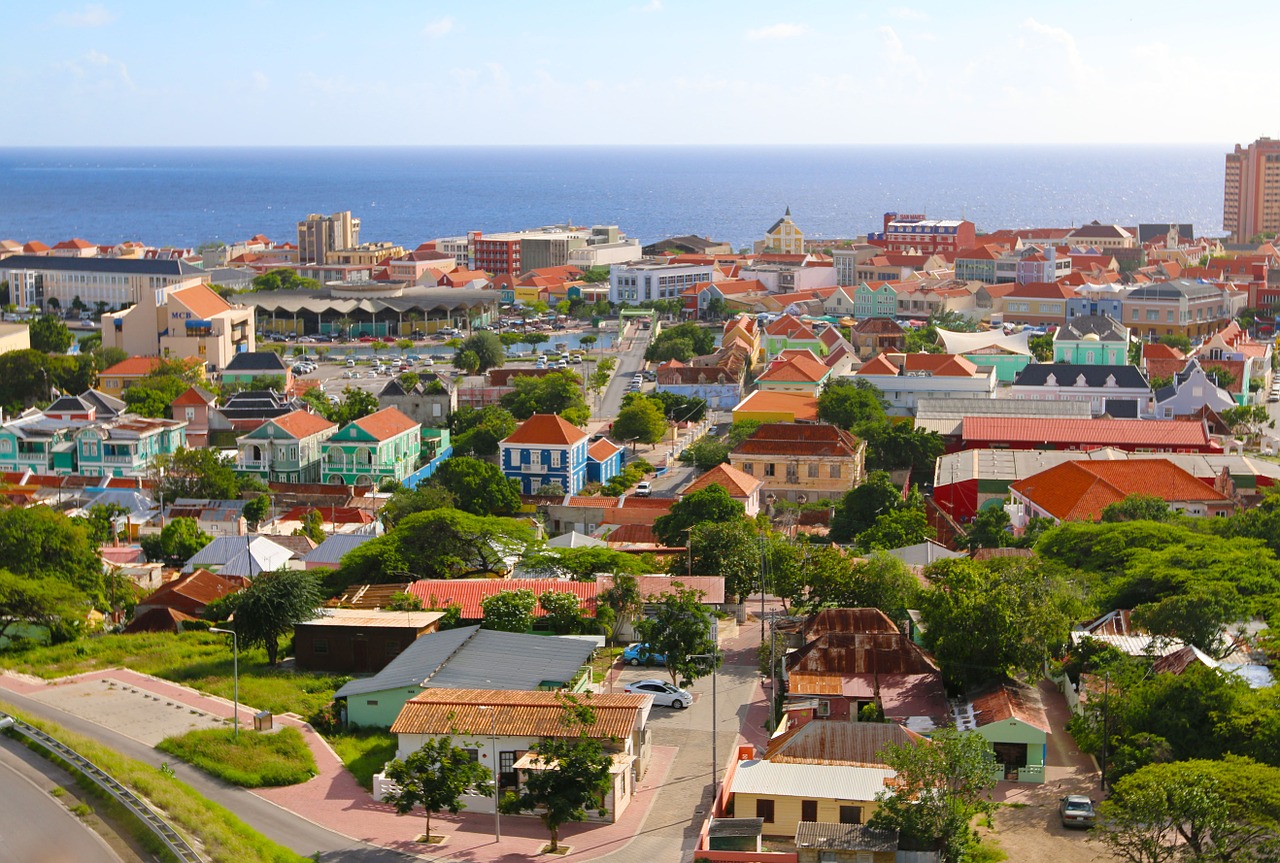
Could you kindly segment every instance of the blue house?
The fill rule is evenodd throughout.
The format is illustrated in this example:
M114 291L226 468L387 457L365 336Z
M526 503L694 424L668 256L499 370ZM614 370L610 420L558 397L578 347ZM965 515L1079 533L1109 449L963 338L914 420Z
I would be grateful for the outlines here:
M604 483L620 473L623 467L625 447L607 439L603 438L592 443L588 448L587 475L587 482Z
M586 432L554 414L535 414L521 424L512 435L500 442L500 462L504 476L520 480L523 494L534 494L541 486L558 484L569 494L577 494L587 482L588 449Z

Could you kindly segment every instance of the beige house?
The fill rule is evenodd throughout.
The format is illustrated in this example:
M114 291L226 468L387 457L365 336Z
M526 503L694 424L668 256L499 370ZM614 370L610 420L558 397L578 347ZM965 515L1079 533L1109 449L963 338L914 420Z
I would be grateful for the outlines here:
M2 323L0 327L0 355L13 351L31 349L28 323Z
M135 356L158 356L166 358L197 358L215 371L223 369L236 354L255 351L254 313L251 308L229 304L205 284L175 290L164 287L143 291L137 304L124 311L102 315L103 345L120 348Z
M771 496L794 502L839 498L862 482L865 477L866 442L833 425L820 423L767 423L759 428L730 453L730 465L743 473L762 480L766 503Z

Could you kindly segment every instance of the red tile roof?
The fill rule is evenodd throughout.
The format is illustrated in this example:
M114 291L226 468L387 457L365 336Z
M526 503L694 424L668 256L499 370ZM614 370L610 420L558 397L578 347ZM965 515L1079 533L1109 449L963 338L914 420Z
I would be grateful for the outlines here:
M681 494L687 495L712 485L717 485L725 489L731 497L748 497L757 493L763 485L763 480L750 475L728 464L720 464L698 477L683 489Z
M272 423L291 436L299 440L319 433L330 428L335 428L336 424L318 415L305 410L296 410L288 414L268 421Z
M643 600L656 600L664 593L674 592L676 583L701 594L700 601L705 604L721 604L725 602L724 578L720 576L696 576L640 575L636 577L639 594ZM601 575L597 580L601 590L606 590L613 585L613 575ZM641 526L626 525L618 528L618 532L627 528Z
M823 423L806 424L790 423L767 423L762 425L732 451L733 455L785 455L805 457L825 457L834 456L855 457L862 443L856 437L834 425Z
M602 438L591 444L588 448L588 453L589 457L597 461L604 461L623 449L621 445L607 439Z
M455 604L461 606L461 618L471 620L483 619L482 601L488 597L502 592L524 588L539 596L547 591L571 593L578 597L583 614L594 615L599 585L595 582L582 582L553 579L425 579L414 582L408 592L419 599L429 608L441 608ZM534 608L534 617L546 616L540 605Z
M303 521L311 511L319 512L324 522L328 524L371 524L374 520L374 515L367 510L356 507L341 507L301 505L292 508L279 517L279 521Z
M1226 503L1232 499L1165 459L1131 459L1123 461L1075 461L1063 463L1013 483L1010 488L1061 521L1097 521L1107 505L1117 503L1134 494L1158 497L1168 502L1208 501Z
M774 361L758 379L760 381L796 382L817 383L826 378L830 373L830 369L820 361L811 356L795 356L788 358L781 362Z
M651 525L635 524L626 524L618 526L602 538L606 543L612 545L638 545L663 547L663 543L657 538Z
M198 285L173 292L169 295L171 299L176 299L201 318L207 319L215 316L220 313L230 311L231 306L215 292L205 285Z
M1020 443L1034 445L1056 443L1085 448L1119 445L1149 446L1170 449L1188 448L1207 449L1211 443L1203 423L1195 421L1169 420L1136 420L1000 417L964 417L962 421L962 438L966 441Z
M355 421L354 424L372 436L377 440L384 441L419 427L421 424L407 416L394 407L387 407Z
M734 408L734 413L745 413L786 414L792 416L794 420L812 421L817 419L817 397L804 394L756 390Z
M516 431L501 442L511 444L530 444L571 445L588 436L586 432L554 414L535 414L522 423Z
M546 691L440 689L426 689L407 701L391 727L391 733L486 735L492 733L505 737L534 738L576 736L580 729L563 724L564 707L558 693ZM624 739L632 736L649 696L624 693L616 694L588 694L584 699L594 711L596 722L583 731L588 737Z
M190 387L171 403L174 406L206 406L212 404L215 400L211 394L197 387Z
M198 615L210 602L235 592L239 589L239 585L203 569L197 569L162 586L137 604L142 606L155 607L167 607L192 615Z
M101 372L99 377L130 376L143 377L160 367L162 360L158 357L142 357L134 356L122 361Z

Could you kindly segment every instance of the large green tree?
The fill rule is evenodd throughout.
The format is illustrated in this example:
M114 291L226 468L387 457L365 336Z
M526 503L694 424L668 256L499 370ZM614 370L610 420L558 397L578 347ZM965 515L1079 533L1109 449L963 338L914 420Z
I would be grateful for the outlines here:
M243 484L234 471L234 460L213 449L181 447L170 455L163 455L157 458L156 466L165 470L159 486L166 501L171 503L178 498L195 498L217 500L237 500Z
M590 412L582 392L582 380L573 372L566 370L547 374L541 377L517 376L510 381L512 391L502 395L500 404L519 420L527 419L535 413L558 414L570 423L582 426L590 419Z
M581 604L576 594L566 591L546 590L538 598L538 604L544 613L544 619L551 631L558 635L566 635L578 633L582 626Z
M807 611L814 611L823 608L878 608L892 619L900 620L906 608L911 608L920 587L917 579L900 560L883 552L874 552L861 562L852 562L836 549L820 546L803 549L802 568L804 584L796 605Z
M142 545L149 559L156 561L162 561L171 566L180 566L207 545L213 539L201 530L196 519L188 517L178 517L169 520L159 534L143 537Z
M661 404L655 400L644 396L633 399L620 409L611 431L613 437L622 441L637 441L644 444L658 444L667 432L668 426Z
M886 418L882 395L876 387L864 381L854 381L847 378L835 378L824 388L818 399L818 416L820 420L834 424L848 430L854 430L866 424L884 422Z
M465 807L460 798L466 794L488 796L493 790L490 770L472 758L470 750L455 745L450 736L425 740L422 746L403 759L394 759L386 765L385 775L394 785L393 790L384 796L383 802L391 804L399 815L410 814L417 805L425 810L427 840L431 839L431 816L443 811L456 815Z
M935 537L936 531L930 526L926 515L921 509L896 509L880 514L872 525L859 534L856 541L858 549L863 552L879 550L890 550L918 544Z
M643 561L635 555L605 547L588 546L571 548L546 548L536 553L526 556L522 562L524 568L548 577L569 578L582 581L594 580L597 574L636 573L643 571Z
M891 470L911 468L913 478L932 480L933 465L946 448L943 439L936 433L915 428L910 421L867 424L859 428L859 432L867 441L867 469L872 470Z
M760 587L761 557L761 542L754 521L740 517L724 521L705 521L695 524L688 535L685 555L671 559L669 572L675 577L690 572L694 575L720 576L724 578L726 597L742 598Z
M474 515L482 516L514 514L521 506L519 481L505 476L497 465L466 456L455 456L444 461L430 479L429 484L444 490L452 497L457 508Z
M943 729L933 733L928 741L886 745L879 755L896 773L893 789L877 793L878 806L869 823L872 828L899 830L899 847L905 850L937 851L941 863L958 863L966 859L979 840L970 823L976 815L993 812L995 806L984 793L995 785L996 761L990 744L978 734Z
M846 493L836 507L831 522L829 537L833 542L846 543L853 542L861 532L871 527L880 515L896 510L920 507L920 502L912 496L904 498L901 489L894 484L888 473L881 471L876 471L869 474L863 483Z
M64 322L54 315L44 315L31 322L29 329L30 344L32 349L49 353L65 353L72 344L73 337L69 329Z
M308 571L282 569L277 571L260 573L245 589L229 596L228 610L234 614L229 625L236 631L241 647L263 646L271 665L277 665L279 656L279 638L291 634L295 624L314 618L324 603L319 582L314 573Z
M498 455L499 442L515 432L518 422L511 412L497 405L489 405L478 409L464 406L451 416L452 438L455 455L471 455L482 457Z
M926 568L925 573L929 586L917 598L925 623L924 643L937 659L947 680L953 685L967 686L1005 674L1023 671L1038 677L1053 648L1066 642L1071 625L1083 611L1077 591L1049 567L1038 561L1019 558L1000 558L984 563L963 559L939 561Z
M71 585L88 596L100 607L105 602L102 564L87 528L44 504L31 507L12 507L0 510L0 559L13 574L40 579L56 579Z
M711 484L685 496L673 504L668 513L655 519L653 529L656 537L667 547L684 547L687 538L686 531L693 526L711 522L727 522L744 519L745 505L730 496L724 488L717 484Z
M422 483L411 490L402 486L395 489L380 511L380 515L385 526L392 529L409 514L439 509L454 509L455 501L453 495L444 488L427 483Z
M0 570L0 639L15 639L23 626L32 624L47 627L55 643L78 633L91 607L89 599L84 593L69 583L57 578L34 578Z
M660 362L672 359L686 361L692 357L710 354L715 350L715 330L691 322L687 322L673 326L664 328L660 334L653 338L645 352L645 359L650 362Z

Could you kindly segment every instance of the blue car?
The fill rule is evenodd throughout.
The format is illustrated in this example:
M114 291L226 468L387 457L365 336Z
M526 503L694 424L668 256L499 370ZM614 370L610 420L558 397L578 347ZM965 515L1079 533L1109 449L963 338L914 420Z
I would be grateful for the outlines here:
M625 649L622 655L625 662L630 665L635 666L643 664L648 664L666 666L666 659L664 655L651 652L647 644L637 643L631 645Z

